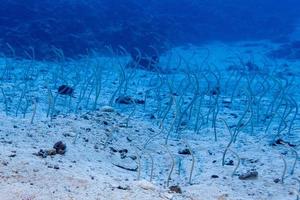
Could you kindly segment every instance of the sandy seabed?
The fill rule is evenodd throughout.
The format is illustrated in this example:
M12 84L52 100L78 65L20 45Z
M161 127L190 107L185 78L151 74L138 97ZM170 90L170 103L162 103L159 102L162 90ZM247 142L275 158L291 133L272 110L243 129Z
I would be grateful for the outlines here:
M46 63L25 61L1 60L1 67L4 72L5 64L14 65L10 72L14 80L2 80L0 85L5 94L0 103L0 200L67 200L71 199L104 200L177 200L181 199L194 200L293 200L300 198L299 189L299 160L295 154L299 152L300 132L299 116L298 114L288 135L288 127L295 109L291 110L285 121L287 126L279 135L286 143L282 144L272 145L280 124L283 111L278 109L278 118L275 118L266 132L267 123L256 123L253 130L250 125L242 129L226 154L225 165L222 167L222 156L231 138L231 134L225 126L224 119L234 131L247 105L242 89L237 89L232 107L226 106L238 77L234 75L231 81L226 81L230 75L227 69L234 63L239 63L238 54L243 59L252 61L259 66L280 71L284 67L293 73L292 91L299 91L300 63L281 60L276 62L268 60L262 55L274 46L262 40L252 45L236 44L211 44L204 47L186 47L172 50L173 56L162 58L162 65L176 66L181 72L157 75L153 72L138 70L131 73L129 69L125 69L125 75L128 79L128 94L139 99L144 99L143 95L148 94L146 104L123 105L115 103L107 106L120 82L122 73L116 66L127 60L123 58L108 58L102 57L76 61L64 66L63 71L57 71L63 66L58 63ZM184 71L185 65L196 68L197 64L205 66L209 65L220 71L221 90L220 95L217 122L215 127L211 125L211 115L206 118L205 113L210 113L209 109L212 105L207 94L203 96L203 120L208 119L208 123L203 122L196 132L193 122L196 112L181 124L178 131L175 126L171 129L172 123L176 117L176 105L180 104L180 92L184 94L182 106L187 106L193 98L193 89L184 84L187 79ZM88 84L89 75L88 66L97 63L102 66L101 91L94 110L95 91L87 89L96 83ZM47 115L51 98L49 94L56 96L55 89L61 82L67 82L71 85L76 85L74 97L57 96L55 108ZM161 76L165 79L173 80L174 88L178 89L173 103L164 120L162 120L169 101L167 86L161 86L159 93L153 91L158 88ZM41 150L46 151L53 149L53 145L60 140L66 144L66 152L62 154L40 156L36 154ZM267 105L274 96L272 94L261 97L261 113L267 110ZM241 180L241 176L251 170L257 172L257 176ZM30 73L34 78L29 80L26 89L23 74ZM157 94L161 95L161 113L159 116ZM293 99L299 104L299 93L293 92ZM199 82L200 87L206 88L203 77ZM33 97L38 99L35 103L26 98ZM176 191L170 186L178 186ZM170 134L166 145L166 136ZM87 93L83 93L85 85ZM247 118L251 115L246 111ZM186 86L186 93L182 92ZM217 141L214 140L217 132Z

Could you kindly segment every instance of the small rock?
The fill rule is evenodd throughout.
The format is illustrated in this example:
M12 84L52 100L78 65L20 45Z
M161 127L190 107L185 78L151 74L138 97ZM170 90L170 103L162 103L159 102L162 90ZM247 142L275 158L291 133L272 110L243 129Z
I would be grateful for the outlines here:
M125 105L132 104L145 104L145 101L140 99L135 99L129 96L119 96L115 101L116 103L121 104L127 104Z
M57 142L56 142L53 147L56 151L57 154L61 154L61 155L65 154L66 150L66 144L65 144L61 141Z
M120 154L125 153L125 154L129 152L128 151L127 149L123 149L119 150L119 152Z
M171 192L177 193L181 194L182 192L181 188L177 185L173 186L170 186L169 188Z
M58 170L59 168L59 166L58 165L54 165L53 168Z
M136 104L145 104L145 100L140 99L136 99L134 100Z
M119 152L122 160L123 159L127 157L126 153L127 155L128 151L127 149L123 149L119 150Z
M129 186L118 186L117 189L124 190L129 190L130 189Z
M150 119L156 119L155 115L151 114L150 117Z
M177 153L184 155L191 155L191 154L190 150L186 148L186 149L181 150Z
M219 178L219 176L217 175L212 175L211 178Z
M274 180L275 183L280 183L282 181L278 178L277 178L275 179Z
M279 145L287 145L291 147L296 147L296 145L295 144L291 144L290 142L285 141L282 139L278 139L274 142L276 143L271 144L274 146Z
M226 162L225 165L233 166L234 165L234 161L232 160L230 160Z
M110 124L106 121L101 122L104 124L102 125L106 125L106 126Z
M110 147L111 152L115 153L119 151L114 148L114 147Z
M12 153L14 154L9 154L11 155L7 156L11 158L16 157L16 154Z
M120 96L114 101L119 104L124 104L128 105L129 104L133 104L134 103L134 99L132 97L128 96Z

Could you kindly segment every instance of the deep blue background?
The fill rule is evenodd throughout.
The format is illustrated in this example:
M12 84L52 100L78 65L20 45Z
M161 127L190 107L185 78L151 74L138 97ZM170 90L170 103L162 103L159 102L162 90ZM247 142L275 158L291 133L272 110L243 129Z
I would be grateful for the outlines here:
M37 58L46 59L51 57L51 47L54 46L63 50L66 56L75 57L81 54L86 54L89 49L95 49L102 50L106 44L116 48L121 45L130 50L137 46L145 52L149 52L149 45L154 46L161 51L174 46L188 43L199 44L215 40L228 41L268 39L278 42L284 42L288 40L288 35L294 30L294 26L298 19L300 11L300 0L195 0L76 0L0 0L0 51L9 55L7 43L15 48L18 56L24 56L24 50L34 46Z

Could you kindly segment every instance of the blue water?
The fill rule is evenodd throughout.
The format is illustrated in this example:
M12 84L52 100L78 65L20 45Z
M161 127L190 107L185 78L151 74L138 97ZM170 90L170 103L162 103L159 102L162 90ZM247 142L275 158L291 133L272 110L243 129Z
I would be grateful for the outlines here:
M64 50L65 56L74 57L85 54L92 49L102 50L107 45L116 48L121 45L127 49L139 48L145 52L149 52L149 45L154 46L162 52L171 47L178 46L190 43L199 44L217 40L222 41L231 41L267 39L278 42L285 42L289 40L289 36L296 28L300 11L300 2L296 0L281 0L277 1L271 0L254 0L250 1L238 0L133 0L62 0L58 1L46 0L41 1L37 0L0 0L0 51L8 55L7 42L15 49L18 56L24 57L24 50L33 47L36 51L36 58L43 59L51 59L51 46Z

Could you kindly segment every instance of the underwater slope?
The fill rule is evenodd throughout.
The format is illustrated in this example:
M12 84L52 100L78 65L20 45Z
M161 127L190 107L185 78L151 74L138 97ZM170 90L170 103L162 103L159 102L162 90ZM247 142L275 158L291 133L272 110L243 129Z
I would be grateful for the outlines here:
M299 62L284 60L270 60L264 56L274 45L269 43L260 41L253 43L240 43L232 44L216 43L201 47L193 46L173 49L162 56L158 66L168 69L177 68L171 73L163 73L159 71L151 71L127 66L131 59L124 49L108 57L95 54L77 61L66 61L58 50L56 62L41 62L34 60L21 60L5 58L1 60L0 139L1 148L0 179L0 199L6 200L17 199L43 200L50 199L114 199L205 200L259 200L266 199L283 200L294 200L299 198L299 132L300 128L298 107L300 98L298 93L300 72Z

